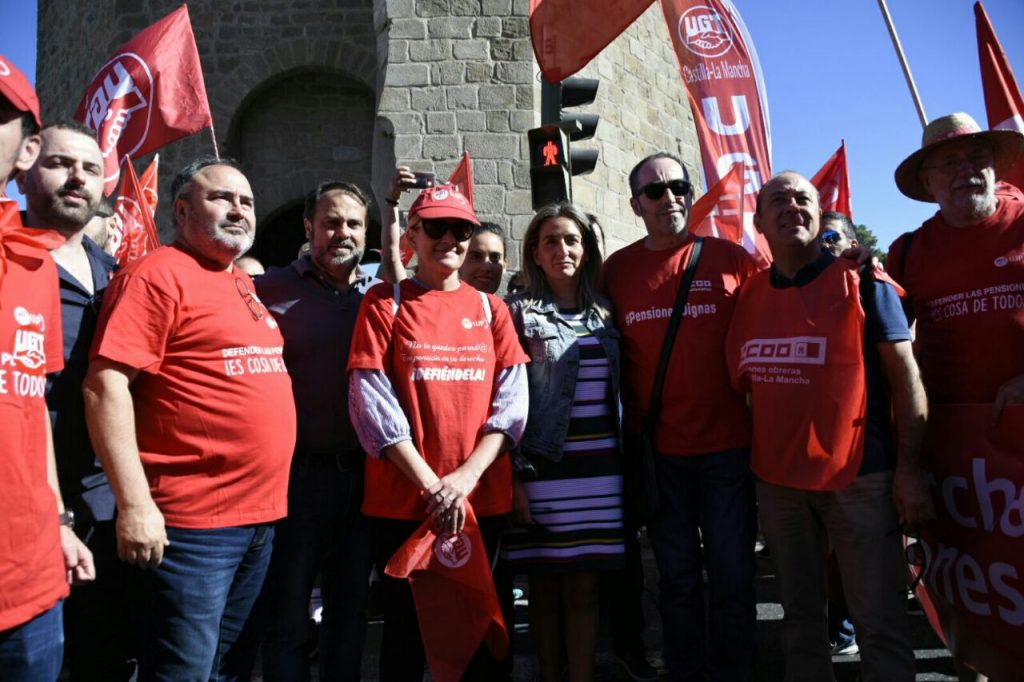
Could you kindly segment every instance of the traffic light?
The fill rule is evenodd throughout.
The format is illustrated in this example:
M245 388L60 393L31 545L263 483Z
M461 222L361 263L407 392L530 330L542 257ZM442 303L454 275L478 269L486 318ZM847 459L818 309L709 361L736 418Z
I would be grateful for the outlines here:
M569 170L569 136L559 125L546 125L528 131L528 138L530 149L530 167L532 202L533 208L537 210L547 204L571 199L571 178Z
M572 199L571 176L587 174L594 170L598 157L598 149L573 148L570 142L588 139L594 136L599 118L597 114L564 112L563 109L588 104L595 100L599 82L595 79L572 77L554 85L542 79L541 127L528 131L530 150L532 201L535 210L548 203Z
M571 142L589 139L594 136L600 117L595 114L579 112L566 112L565 109L586 105L595 101L600 81L596 79L577 77L571 77L557 84L552 84L542 79L542 124L568 124L566 128ZM571 175L583 175L592 172L596 165L598 154L597 149L574 148L570 145L569 162Z

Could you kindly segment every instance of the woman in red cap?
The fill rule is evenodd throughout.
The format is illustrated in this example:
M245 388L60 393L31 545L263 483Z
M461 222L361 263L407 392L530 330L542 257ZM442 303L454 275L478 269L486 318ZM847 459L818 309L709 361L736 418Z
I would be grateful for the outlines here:
M505 451L517 443L525 426L528 400L524 364L528 360L521 349L506 306L501 300L459 281L459 273L473 229L480 224L468 200L452 185L441 185L424 190L410 208L407 235L419 261L416 275L397 284L380 283L366 294L356 325L350 357L350 414L368 455L363 512L376 521L376 555L381 567L428 517L438 533L460 533L466 521L467 506L473 507L489 554L493 556L511 505L511 468ZM380 668L381 680L421 680L425 658L410 588L406 581L384 576L384 626ZM463 679L499 679L499 665L479 651Z

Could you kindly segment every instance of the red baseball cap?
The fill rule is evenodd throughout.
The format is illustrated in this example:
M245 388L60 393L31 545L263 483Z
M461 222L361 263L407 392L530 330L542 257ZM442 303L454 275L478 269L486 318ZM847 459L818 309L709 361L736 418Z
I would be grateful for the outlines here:
M33 87L23 73L4 56L0 54L0 94L8 100L18 111L31 113L37 125L42 126L38 99Z
M427 219L448 218L465 220L475 225L480 225L472 205L456 185L438 185L423 190L410 207L408 216L410 221L417 216L421 219Z

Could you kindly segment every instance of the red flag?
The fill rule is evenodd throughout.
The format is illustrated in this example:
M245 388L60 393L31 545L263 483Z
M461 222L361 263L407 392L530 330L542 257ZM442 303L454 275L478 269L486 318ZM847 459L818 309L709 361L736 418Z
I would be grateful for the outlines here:
M473 177L472 162L468 152L465 152L462 159L450 176L448 183L459 187L460 192L467 198L471 206L474 206L473 186Z
M845 140L842 140L840 147L811 179L811 183L817 188L820 196L820 206L822 211L834 211L842 213L853 219L845 145Z
M439 536L434 533L431 519L427 519L390 559L386 568L386 574L396 578L408 578L412 589L422 638L431 673L437 682L458 682L481 642L485 641L492 654L499 659L507 654L509 638L496 593L483 540L472 508L466 502L467 520L463 531L460 535L443 534Z
M590 0L531 0L529 22L534 53L544 77L549 83L557 83L579 71L626 29L652 4L654 0L607 0L597 4Z
M186 5L178 9L144 30L117 50L95 75L74 116L96 132L105 163L105 194L111 194L116 187L121 160L128 155L138 157L213 125L201 67Z
M750 38L738 12L730 0L660 0L691 105L700 142L705 180L710 189L736 163L744 164L742 245L765 267L770 261L770 251L766 242L753 225L756 195L764 180L771 176L770 141L767 107L759 63Z
M744 166L738 162L725 176L692 205L689 228L694 235L717 237L741 244L743 236L743 216L742 193Z
M914 577L924 572L916 592L932 624L954 655L993 679L1019 679L1024 660L1020 634L1024 619L1024 519L1021 512L1024 490L1024 406L1007 405L997 426L991 424L992 406L988 404L931 404L924 446L938 520L922 528L919 566L911 570Z
M981 2L976 2L974 6L979 56L989 129L1015 130L1024 133L1024 100L1008 61ZM1013 169L1002 179L1024 190L1024 158L1018 160Z
M125 156L126 171L119 196L115 205L115 215L120 232L120 242L114 256L122 266L139 258L160 245L158 235L146 195L136 174L130 158Z
M139 179L139 184L141 188L151 216L155 216L158 205L158 180L159 154L157 154Z

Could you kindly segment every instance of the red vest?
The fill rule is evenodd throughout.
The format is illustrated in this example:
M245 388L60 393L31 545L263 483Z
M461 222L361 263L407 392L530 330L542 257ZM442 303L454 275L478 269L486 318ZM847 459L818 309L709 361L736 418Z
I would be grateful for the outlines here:
M839 260L827 267L815 280L804 286L779 289L771 287L769 270L758 273L742 287L727 341L727 355L732 382L739 390L751 393L753 427L751 466L755 474L765 482L806 490L838 490L850 484L857 475L863 456L866 416L866 392L863 344L865 314L859 299L859 279L854 262Z

